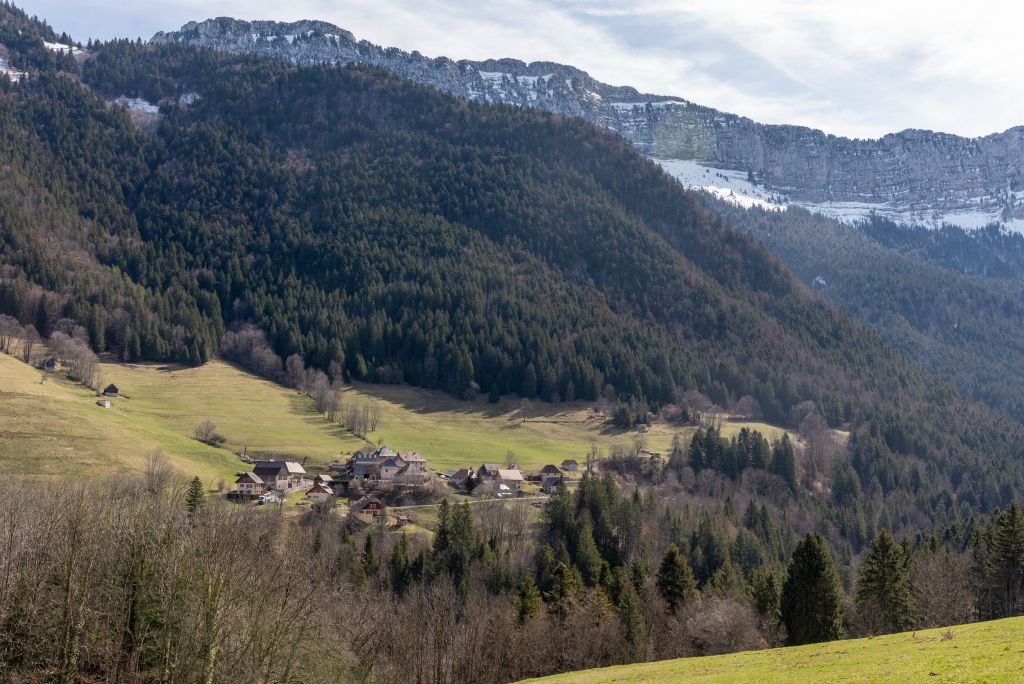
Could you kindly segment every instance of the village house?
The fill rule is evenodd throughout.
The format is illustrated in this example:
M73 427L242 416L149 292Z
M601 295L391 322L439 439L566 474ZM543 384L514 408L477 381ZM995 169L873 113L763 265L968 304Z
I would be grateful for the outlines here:
M394 460L405 469L403 474L423 474L426 470L426 459L416 452L399 452Z
M493 479L493 481L506 486L513 491L518 491L524 481L522 472L517 469L499 469Z
M388 481L392 480L404 470L404 466L399 464L395 458L389 458L379 464L378 476L381 481Z
M307 491L305 495L305 498L317 504L324 503L331 501L334 495L332 490L330 488L319 482L315 482L312 488Z
M263 480L269 490L286 490L302 486L305 474L304 468L298 463L287 461L278 461L257 461L254 465L253 473Z
M563 480L563 473L561 469L551 464L545 466L540 470L539 477L542 490L546 493L550 493L556 490L559 482Z
M265 493L267 489L266 483L257 475L251 472L238 473L238 477L235 482L236 490L240 496L249 497L255 497Z
M378 476L380 460L376 453L357 452L351 457L347 463L348 470L350 478L360 480L376 480Z
M561 464L561 470L569 472L574 472L578 471L579 465L577 461L573 459L565 459Z
M461 487L465 486L467 479L473 475L473 471L469 468L462 468L450 474L449 480L457 486Z
M324 473L317 474L314 479L314 484L319 484L325 487L329 488L333 487L334 483L334 479L328 474Z
M483 463L477 472L477 477L482 481L490 481L495 480L501 467L500 465L493 463Z
M364 523L370 524L379 522L383 522L386 512L386 507L380 500L374 497L366 496L351 504L350 509L350 514L354 519Z

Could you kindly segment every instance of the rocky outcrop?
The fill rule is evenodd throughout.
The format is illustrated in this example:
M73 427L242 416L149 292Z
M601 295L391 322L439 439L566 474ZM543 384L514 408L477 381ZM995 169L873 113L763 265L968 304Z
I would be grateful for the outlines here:
M151 42L192 44L233 53L265 55L298 64L367 64L468 99L535 107L582 118L616 131L650 156L660 159L695 160L713 167L747 173L758 183L788 200L807 205L853 205L867 211L877 208L891 215L934 216L959 213L1005 219L1024 218L1024 127L975 139L911 129L875 140L854 140L803 127L766 125L689 102L681 98L643 94L632 88L608 86L575 67L545 62L525 63L517 60L455 61L444 57L434 58L356 40L351 33L328 23L313 20L293 23L249 22L223 18L187 24L178 31L157 34Z

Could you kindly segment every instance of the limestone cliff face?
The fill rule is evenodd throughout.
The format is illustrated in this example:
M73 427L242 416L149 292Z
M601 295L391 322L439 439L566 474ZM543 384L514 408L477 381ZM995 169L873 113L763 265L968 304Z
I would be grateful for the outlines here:
M293 23L249 22L223 18L187 24L178 31L157 34L151 42L191 44L229 52L264 55L298 64L367 64L468 99L535 107L585 119L618 132L645 153L660 159L694 160L717 168L752 173L758 183L797 203L850 203L920 216L969 211L1003 219L1024 218L1024 127L976 139L910 129L875 140L851 140L804 127L767 125L691 103L681 98L643 94L632 88L607 86L574 67L546 62L524 63L518 60L456 61L372 45L329 23L309 20Z

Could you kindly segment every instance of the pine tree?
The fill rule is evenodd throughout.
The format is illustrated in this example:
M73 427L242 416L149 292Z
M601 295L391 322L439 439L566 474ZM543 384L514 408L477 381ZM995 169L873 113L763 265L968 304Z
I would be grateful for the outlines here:
M393 549L391 558L389 562L389 573L392 590L396 593L400 595L404 594L411 580L411 570L408 558L408 544L407 537L404 531Z
M601 556L595 543L589 516L584 515L583 519L577 530L574 559L575 564L580 570L587 585L592 586L598 582L602 561Z
M205 504L205 493L202 482L197 475L191 481L187 490L185 500L187 512L190 517L196 516Z
M552 589L544 596L549 604L549 611L558 618L565 619L583 591L583 583L578 570L564 563L560 563L552 574Z
M755 608L760 616L777 622L781 620L780 607L782 583L779 573L770 566L762 565L755 568L751 573L747 586L747 593L753 602Z
M697 597L696 582L688 562L682 555L675 545L670 545L662 560L657 574L656 583L660 593L667 603L671 612L675 613L679 607L684 606Z
M515 608L517 623L523 624L536 616L539 612L541 604L541 594L537 586L532 577L526 576L519 585L515 601Z
M643 612L638 595L630 582L626 580L620 568L616 568L616 573L619 577L618 588L618 596L616 604L616 611L619 617L624 640L631 646L635 648L641 643L644 633L644 627Z
M914 626L914 620L911 598L909 560L901 546L897 544L888 531L882 529L869 545L860 567L855 601L858 614L866 628L873 633L883 633L904 631Z
M367 577L372 577L376 572L379 565L379 561L375 552L372 540L372 535L368 534L365 538L363 550L360 559L361 566Z
M818 533L811 533L798 543L793 553L781 598L781 614L789 636L787 642L791 645L814 643L839 639L842 634L842 591L836 567L823 538Z

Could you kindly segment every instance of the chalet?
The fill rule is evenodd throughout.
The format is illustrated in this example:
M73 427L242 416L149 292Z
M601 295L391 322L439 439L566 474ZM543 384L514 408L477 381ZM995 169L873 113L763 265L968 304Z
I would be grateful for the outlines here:
M524 481L522 472L516 469L499 469L493 479L494 481L507 486L513 490L518 490Z
M334 485L334 479L329 475L325 473L317 474L314 480L314 484L319 484L325 487L330 488Z
M574 472L578 471L579 465L577 461L573 459L565 459L561 464L561 470L569 472Z
M107 399L101 399L95 403L102 408L110 409L112 405L111 402Z
M543 467L540 472L542 479L546 476L560 476L562 472L560 468L552 464L548 464Z
M483 481L490 481L496 479L498 472L501 468L500 465L492 463L483 463L477 472L477 476Z
M350 513L353 518L361 522L370 524L379 522L383 522L386 512L386 507L380 500L374 497L364 497L350 505Z
M459 487L463 486L468 478L473 475L473 471L468 468L463 468L456 471L449 476L450 481Z
M253 473L262 479L266 484L268 489L275 490L286 490L303 485L305 470L300 464L288 461L257 461L254 465Z
M426 471L426 459L416 452L398 452L394 461L405 468L404 474L420 474Z
M119 393L118 387L115 384L111 383L103 391L103 396L108 397L118 397Z
M305 495L305 498L315 503L323 503L331 501L334 495L332 490L328 487L318 482L315 482L312 488L307 491Z
M235 482L236 490L240 496L249 497L255 497L265 493L267 490L267 485L259 476L252 472L244 472L239 474Z

